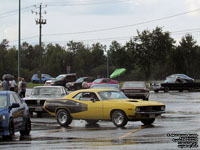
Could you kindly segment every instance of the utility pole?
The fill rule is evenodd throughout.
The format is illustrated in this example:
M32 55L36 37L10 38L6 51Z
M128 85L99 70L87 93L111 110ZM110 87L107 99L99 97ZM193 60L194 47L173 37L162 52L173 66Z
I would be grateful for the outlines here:
M39 7L35 6L37 8L39 8L39 12L33 11L31 12L34 13L37 15L39 14L39 18L36 19L35 22L36 20L36 25L39 25L39 47L40 51L39 62L39 67L41 73L41 69L42 55L42 25L46 24L46 22L47 22L45 18L44 20L42 15L47 13L45 12L47 11L42 12L42 8L45 8L42 6L42 2Z
M19 0L19 22L18 27L19 25L18 29L19 27L18 36L19 36L18 39L18 78L22 75L20 73L21 61L21 57L20 53L21 49L21 0Z

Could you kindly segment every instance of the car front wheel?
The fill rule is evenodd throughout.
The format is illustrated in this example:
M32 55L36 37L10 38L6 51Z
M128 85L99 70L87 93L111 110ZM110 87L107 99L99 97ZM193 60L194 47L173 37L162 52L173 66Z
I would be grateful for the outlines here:
M30 118L28 118L25 125L25 130L24 131L20 131L20 134L23 135L29 135L31 130L31 122Z
M64 109L60 109L60 111L59 109L56 115L57 121L61 126L67 126L72 122L72 118L70 114Z
M153 119L149 119L141 120L141 122L145 125L151 125L155 120L155 118L151 118Z
M115 110L112 115L112 120L113 124L117 127L123 127L127 124L128 120L127 117L123 111L119 110Z

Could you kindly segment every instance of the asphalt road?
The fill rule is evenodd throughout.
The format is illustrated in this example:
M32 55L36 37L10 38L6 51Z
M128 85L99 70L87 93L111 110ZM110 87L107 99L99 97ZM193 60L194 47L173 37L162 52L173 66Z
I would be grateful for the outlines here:
M84 120L77 120L73 121L70 127L64 128L59 126L54 118L32 118L32 131L30 136L24 137L20 137L20 133L16 133L15 137L11 141L0 140L0 149L13 150L47 150L78 149L104 149L109 150L113 149L124 150L146 150L144 149L153 150L168 150L187 149L193 150L200 149L198 139L199 141L200 129L200 93L196 92L184 92L156 93L152 92L150 96L150 100L162 102L166 105L167 114L163 114L161 118L157 118L155 122L152 126L143 126L141 122L129 122L125 128L116 128L111 122L101 121L95 126L88 126Z

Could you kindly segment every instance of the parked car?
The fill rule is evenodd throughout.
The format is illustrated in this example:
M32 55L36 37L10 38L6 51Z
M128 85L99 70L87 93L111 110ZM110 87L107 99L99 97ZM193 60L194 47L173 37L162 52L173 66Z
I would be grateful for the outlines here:
M126 125L128 121L140 121L146 125L152 124L155 120L155 118L165 112L165 105L159 102L147 101L128 99L121 91L108 89L85 89L83 90L78 90L71 93L62 99L51 100L47 100L44 105L44 109L51 115L56 116L58 124L62 126L68 126L72 121L72 119L81 119L85 120L89 123L95 123L99 120L111 120L116 127L122 127Z
M94 84L89 87L92 89L110 89L119 90L120 92L120 89L119 84Z
M58 76L54 79L48 80L45 82L45 86L49 85L64 86L65 88L66 84L66 83L71 82L77 81L76 80L77 78L75 73L70 73L72 74L62 74Z
M48 74L41 74L41 82L39 78L38 79L38 74L34 74L31 79L31 82L34 83L41 83L39 82L44 83L48 80L53 79L53 77Z
M146 86L146 83L143 81L127 81L123 83L121 90L127 97L132 98L139 98L145 100L149 100L149 90Z
M7 137L12 137L15 133L16 132L20 132L21 135L29 135L31 130L31 123L28 106L27 105L19 96L17 93L10 91L0 91L0 136Z
M24 98L25 101L29 108L29 110L32 117L34 111L35 112L36 112L38 117L41 117L42 113L46 112L43 109L43 105L46 100L51 99L59 98L63 97L67 95L67 93L66 89L62 86L35 86L32 90L30 96Z
M167 76L165 81L160 83L152 83L151 85L151 89L155 91L155 92L162 91L167 92L171 90L177 90L181 92L184 90L186 90L190 91L194 89L200 89L200 83L196 82L195 81L193 78L186 76L188 75L182 74L173 74L169 76Z
M88 87L89 89L91 85L98 84L118 84L118 81L108 78L99 78L90 83L88 83Z
M74 82L70 82L66 83L66 88L69 90L76 90L81 89L84 87L82 86L83 82L85 82L90 83L96 79L93 77L81 77L79 78Z

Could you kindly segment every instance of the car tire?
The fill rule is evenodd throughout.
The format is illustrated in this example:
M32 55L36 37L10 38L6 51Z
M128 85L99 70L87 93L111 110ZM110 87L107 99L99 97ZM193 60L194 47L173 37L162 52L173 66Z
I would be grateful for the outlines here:
M72 118L68 111L65 110L65 109L61 109L57 111L56 116L57 122L62 126L67 126L72 122Z
M96 123L100 120L84 120L88 123L86 124L92 124L90 125L96 124L98 124Z
M160 91L158 90L154 90L155 93L158 93Z
M151 125L155 120L155 118L153 118L149 119L141 120L141 122L145 125Z
M124 112L120 110L115 110L112 114L112 116L111 116L113 124L117 127L123 127L127 124L128 120L128 119Z
M164 87L164 92L169 92L169 87Z
M30 135L31 127L31 122L30 118L28 118L25 125L25 130L24 131L20 131L20 134L23 135Z

